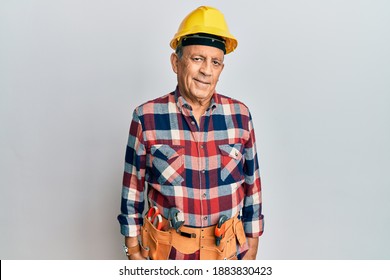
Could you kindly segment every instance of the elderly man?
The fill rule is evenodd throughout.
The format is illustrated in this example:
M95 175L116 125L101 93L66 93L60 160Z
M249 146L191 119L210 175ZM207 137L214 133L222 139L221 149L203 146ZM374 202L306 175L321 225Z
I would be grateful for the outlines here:
M215 8L202 6L190 13L182 22L170 45L176 51L171 56L171 66L177 77L177 86L175 91L137 107L134 112L127 145L122 193L121 213L118 217L125 240L124 250L129 259L256 259L259 237L263 232L263 224L261 188L253 125L249 110L243 103L217 93L215 89L224 66L224 55L233 51L237 45L237 41L230 33L222 13Z

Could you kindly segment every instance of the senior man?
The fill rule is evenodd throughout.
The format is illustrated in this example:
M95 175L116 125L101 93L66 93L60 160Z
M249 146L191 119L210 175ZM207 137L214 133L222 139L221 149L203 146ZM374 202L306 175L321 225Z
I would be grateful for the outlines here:
M171 56L171 66L177 77L177 87L173 92L143 104L135 109L131 123L126 153L122 193L121 213L118 217L125 240L124 250L129 259L256 259L259 237L263 232L263 222L260 180L254 130L250 113L247 107L239 101L216 93L216 87L220 75L224 67L224 55L233 51L237 45L237 41L230 33L222 13L215 8L203 6L191 12L182 22L170 45L175 51Z

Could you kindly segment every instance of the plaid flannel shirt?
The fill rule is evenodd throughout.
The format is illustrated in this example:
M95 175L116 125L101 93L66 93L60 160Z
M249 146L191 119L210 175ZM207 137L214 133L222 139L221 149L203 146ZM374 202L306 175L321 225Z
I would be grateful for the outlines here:
M233 218L240 210L246 236L257 237L263 233L263 224L261 188L253 125L249 110L243 103L216 93L212 97L211 104L198 125L192 114L191 107L180 94L178 88L174 92L146 103L135 109L131 123L125 159L125 167L122 192L121 213L118 217L121 227L121 233L126 236L139 236L142 223L142 214L145 209L145 192L148 188L147 195L150 204L158 207L163 216L168 217L169 208L174 207L183 212L186 226L203 227L215 225L222 214Z

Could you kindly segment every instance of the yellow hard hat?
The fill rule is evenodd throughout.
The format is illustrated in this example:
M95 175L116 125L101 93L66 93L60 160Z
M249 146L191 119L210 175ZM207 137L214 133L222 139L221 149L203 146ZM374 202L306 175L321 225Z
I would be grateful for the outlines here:
M227 54L235 50L238 43L235 37L229 32L228 27L223 14L215 8L207 6L201 6L193 11L185 17L179 27L177 32L174 36L169 45L175 50L178 44L183 37L187 35L200 33L209 34L222 37L225 41L226 53Z

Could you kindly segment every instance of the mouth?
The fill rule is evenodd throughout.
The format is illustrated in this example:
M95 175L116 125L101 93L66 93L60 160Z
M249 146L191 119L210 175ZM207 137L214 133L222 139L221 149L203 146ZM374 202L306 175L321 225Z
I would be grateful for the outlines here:
M205 85L209 85L212 83L204 81L194 78L195 81L200 84Z

